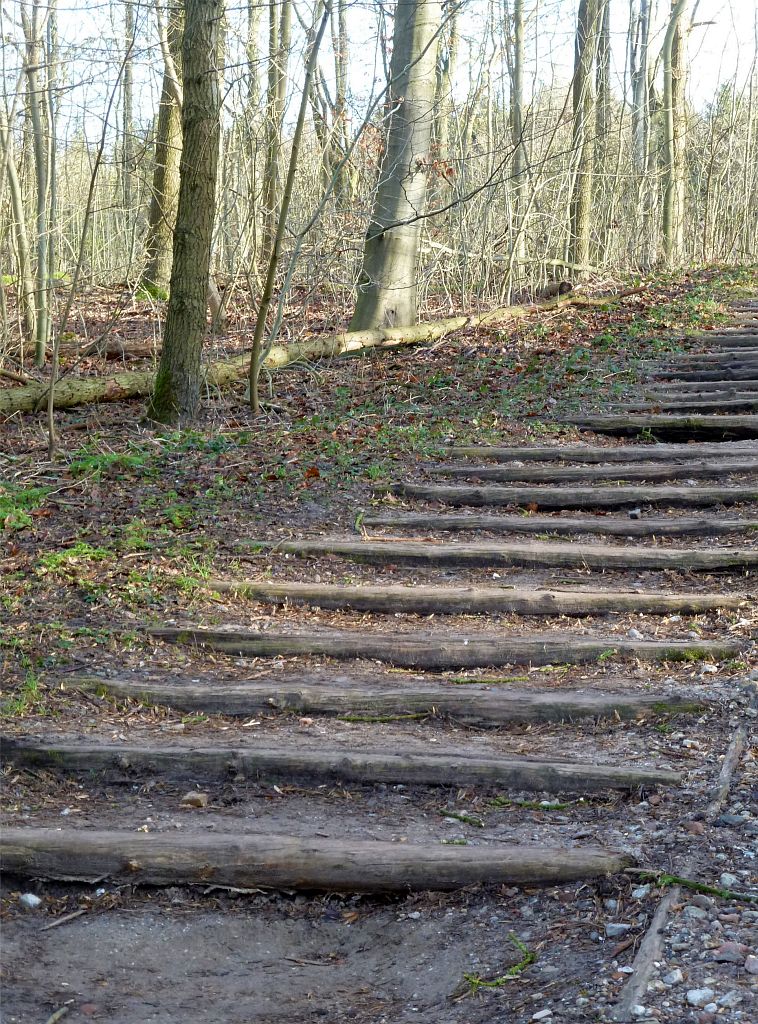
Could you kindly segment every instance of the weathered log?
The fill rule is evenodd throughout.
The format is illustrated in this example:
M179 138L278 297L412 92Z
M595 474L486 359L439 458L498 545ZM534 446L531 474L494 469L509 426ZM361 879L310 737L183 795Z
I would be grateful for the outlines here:
M644 400L630 403L625 403L609 406L613 411L646 412L682 412L705 413L758 413L758 394L726 396L721 391L717 397L702 399L658 399L648 397Z
M203 584L218 593L235 593L253 600L277 604L294 603L332 609L351 609L394 614L398 612L416 614L482 614L513 613L538 616L570 615L575 616L601 615L613 612L642 612L650 614L697 613L720 608L738 608L747 602L743 596L716 594L664 594L652 592L638 592L575 590L556 590L459 587L413 586L347 586L331 584L275 583L251 580L235 581L208 579Z
M215 682L210 686L188 680L149 680L122 678L76 677L69 683L83 690L107 693L120 699L135 699L188 712L213 713L239 717L275 712L356 717L382 721L412 717L445 718L471 726L490 727L513 723L562 722L586 719L635 719L658 715L699 712L703 703L675 694L603 693L548 690L523 690L504 682L506 687L473 679L436 682L407 682L401 687L387 683L386 675L373 682L362 679L352 683L343 677L325 684L321 676L303 676L296 682L277 679L236 683Z
M758 456L749 458L737 459L723 458L719 461L707 462L693 459L679 462L624 463L551 467L515 467L437 464L427 467L432 475L467 478L471 477L502 482L513 481L536 482L563 482L609 480L665 480L681 477L704 478L718 478L733 473L745 474L758 471Z
M758 374L758 369L753 366L742 369L733 369L722 367L715 368L711 370L698 370L676 369L666 372L659 369L651 373L651 377L662 379L670 378L675 380L703 382L712 381L731 381L754 380Z
M693 508L746 503L758 500L758 491L755 487L625 486L552 487L535 485L510 486L486 485L431 485L393 484L390 489L391 493L402 497L440 502L452 506L495 507L512 506L535 507L541 510L558 509L568 510L619 509L644 506ZM629 422L629 418L616 417L625 422ZM650 420L654 417L637 417Z
M420 890L451 890L477 884L547 884L613 874L634 863L632 856L596 847L509 846L502 844L472 847L302 838L284 835L169 834L42 828L7 828L2 835L0 850L4 872L26 877L92 881L108 878L117 882L155 886L193 884L239 888L274 888L352 892L400 892Z
M268 352L263 364L266 368L279 368L298 361L310 361L377 348L390 348L438 340L463 328L522 319L546 310L568 306L590 307L599 305L599 301L577 296L535 306L516 306L499 308L482 314L456 317L414 326L358 331L311 338L285 346L276 344ZM64 377L56 383L54 401L56 409L89 403L122 400L151 394L156 374L152 371L135 371L118 374L108 378L76 378ZM32 411L45 406L49 385L36 383L25 387L0 389L0 416L6 416L18 411ZM249 368L250 356L246 355L208 365L205 371L205 382L210 387L221 387L246 376Z
M525 664L575 664L607 659L613 656L632 657L642 660L687 661L738 656L740 643L725 641L637 641L624 638L548 635L495 636L477 633L468 635L423 633L382 635L364 631L325 630L284 634L243 630L221 630L187 627L162 627L149 630L151 637L171 643L178 643L244 657L270 657L307 655L327 656L337 660L371 659L402 667L440 671L450 669Z
M666 394L699 395L706 397L714 393L729 392L737 390L742 393L758 391L758 377L757 379L734 381L681 381L675 380L657 381L649 386L650 390L665 390Z
M666 769L642 768L631 765L597 764L473 755L459 750L436 750L430 754L394 748L392 753L344 749L306 749L250 746L242 747L138 746L125 744L58 741L52 744L25 740L3 741L4 757L16 766L52 768L68 772L92 772L101 777L110 770L121 776L149 772L185 779L227 778L231 774L242 773L247 779L270 778L297 780L449 786L469 785L561 793L589 793L608 789L630 790L640 786L677 785L682 781L679 773Z
M576 566L609 570L623 568L704 571L753 567L758 566L758 549L714 548L673 549L669 548L530 541L485 541L473 543L434 543L414 541L349 540L326 537L322 538L275 542L250 542L260 549L304 556L334 555L374 565L405 564L436 566L502 567L507 566L563 567Z
M519 447L477 446L451 446L447 451L451 458L472 458L498 462L530 462L553 461L583 463L637 462L654 460L673 461L679 459L705 458L713 456L732 458L758 456L758 444L748 441L735 443L661 444L628 444L621 446L598 446L582 445Z
M402 529L455 532L480 530L495 533L578 535L588 534L630 537L667 536L716 536L733 533L752 533L758 531L758 519L646 517L638 519L620 518L607 515L581 518L541 515L492 515L448 513L391 513L365 515L361 524L367 528L383 527L395 530Z
M758 438L758 415L714 415L690 416L669 414L651 415L608 415L568 417L562 421L594 432L621 435L651 434L659 438L681 438L690 440L703 439ZM754 371L735 371L731 375L716 371L708 375L704 370L702 374L680 373L680 379L695 380L738 379L742 373L752 379Z

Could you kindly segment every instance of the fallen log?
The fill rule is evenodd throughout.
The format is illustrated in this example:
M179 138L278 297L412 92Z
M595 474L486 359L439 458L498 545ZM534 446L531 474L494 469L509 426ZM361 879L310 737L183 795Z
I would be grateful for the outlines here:
M705 705L674 693L605 693L517 689L504 678L493 684L478 678L406 683L399 687L385 675L372 680L324 682L321 676L298 676L297 682L278 679L233 683L216 682L211 686L189 680L148 680L124 678L76 677L68 683L84 691L105 692L116 698L147 701L187 712L199 712L243 717L274 712L342 716L382 722L410 718L450 719L471 726L495 728L505 724L614 719L632 720L668 714L699 713Z
M627 486L555 487L535 485L510 486L490 485L431 485L393 484L389 492L402 497L440 502L452 506L510 506L535 507L541 510L622 509L648 506L693 508L746 503L758 500L758 488L754 487ZM628 423L629 418L617 417ZM654 417L637 417L648 420Z
M285 346L276 344L270 348L262 365L270 369L280 368L298 361L314 361L376 348L389 348L435 341L464 328L484 325L489 323L515 321L549 310L572 306L595 307L616 301L637 291L633 290L604 300L590 299L578 296L560 299L539 305L503 307L480 314L456 317L407 327L367 330L315 337ZM150 394L154 385L155 371L128 371L108 378L78 378L62 377L55 385L54 408L64 408L88 403L123 400ZM49 387L45 382L24 387L0 389L0 416L7 416L20 411L33 411L41 408L47 401ZM248 375L250 356L245 354L226 361L217 362L206 366L204 382L208 388L220 388Z
M422 890L451 890L478 884L547 884L618 873L635 862L630 855L594 847L511 846L502 844L472 847L302 838L284 835L194 834L142 834L129 831L60 830L51 828L5 828L0 843L3 871L26 877L87 881L109 878L117 882L155 886L193 884L249 889L259 887L350 892L399 892Z
M654 592L591 591L587 590L566 591L558 590L422 586L346 586L329 584L279 583L209 579L203 585L217 593L234 593L256 601L277 604L295 603L331 609L351 609L392 614L481 614L514 613L522 615L547 616L567 615L576 616L602 615L614 612L642 612L650 614L695 614L720 608L736 609L746 603L745 597L716 594L665 594Z
M380 513L365 516L362 521L362 527L457 532L480 530L495 533L575 535L600 535L632 537L679 536L716 536L732 533L752 533L758 531L758 519L646 517L638 519L619 518L608 515L580 518L543 515L491 515L448 513Z
M559 793L593 793L609 789L631 790L640 786L678 785L682 775L666 769L642 768L631 765L596 764L472 755L457 750L436 750L431 754L393 748L392 753L342 749L305 749L262 747L137 746L125 744L60 741L50 744L24 739L3 741L4 758L18 767L39 767L69 772L95 772L100 776L113 770L121 777L147 772L194 780L225 779L239 773L250 779L274 777L278 779L441 786L471 785Z
M478 446L452 446L446 450L452 458L476 458L498 462L510 462L553 461L586 463L637 462L641 460L669 460L698 458L714 456L735 458L745 456L758 456L758 443L746 442L733 443L663 444L628 444L621 446L597 446L583 445L520 447Z
M524 664L578 664L622 656L655 661L696 661L711 658L737 657L742 647L734 641L638 641L625 638L546 635L495 636L476 633L470 635L421 633L384 635L363 631L326 630L280 634L242 630L221 630L187 627L162 627L148 630L149 635L156 639L244 657L327 656L337 660L371 659L401 667L440 671L451 669Z
M464 478L470 477L501 482L518 481L539 483L544 482L578 482L604 480L665 480L680 477L705 478L718 478L730 474L744 474L758 471L758 456L749 458L735 459L723 458L719 461L708 462L693 459L677 462L653 461L649 463L627 463L548 467L516 467L436 464L426 467L431 475Z
M561 421L572 424L582 429L617 435L651 434L659 438L683 439L692 440L705 439L758 438L758 415L698 415L651 414L647 415L605 415L578 417L567 417ZM741 373L752 380L754 371L735 371L727 375L715 372L711 374L698 374L682 373L678 375L680 379L689 380L739 379Z
M679 400L648 398L642 401L607 406L613 411L641 413L639 412L682 412L705 413L758 413L758 395L735 395L731 397L725 397L720 391L718 395L708 399L697 399L687 400L683 398Z
M436 567L443 566L496 567L524 566L545 567L579 567L602 569L661 569L685 571L710 571L758 566L758 549L716 548L675 549L671 548L567 543L551 541L484 541L472 543L434 543L414 541L349 540L326 537L322 538L275 542L249 542L260 550L303 556L334 555L374 565L409 564Z

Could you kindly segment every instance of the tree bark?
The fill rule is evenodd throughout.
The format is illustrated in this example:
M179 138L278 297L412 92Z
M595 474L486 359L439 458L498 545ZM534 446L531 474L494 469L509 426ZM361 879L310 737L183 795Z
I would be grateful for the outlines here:
M181 104L177 94L181 89L178 76L181 72L182 17L173 13L166 28L164 68L157 124L151 198L148 216L148 232L146 244L146 265L142 281L160 297L168 296L172 268L174 227L176 222L179 189L179 177L182 146Z
M422 220L425 210L433 115L436 52L435 39L441 20L441 0L399 0L396 9L390 75L391 114L385 153L382 162L372 218L366 237L355 311L350 326L350 330L415 324L417 317L417 263Z
M180 189L174 242L170 294L161 358L148 411L149 418L166 423L187 423L195 416L200 397L202 344L207 329L206 314L210 260L215 209L215 197L220 131L220 90L216 67L219 26L223 9L223 0L186 0L183 47L184 91L182 114L183 151L180 172Z
M686 12L688 0L672 0L672 8L662 51L664 75L664 145L663 150L665 186L663 212L663 234L664 256L668 266L678 265L683 257L684 229L685 156L684 145L684 93L686 77L685 34L682 23Z

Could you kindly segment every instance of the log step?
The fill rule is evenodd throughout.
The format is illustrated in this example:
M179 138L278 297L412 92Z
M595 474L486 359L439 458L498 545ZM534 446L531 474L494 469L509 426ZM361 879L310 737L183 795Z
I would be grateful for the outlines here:
M189 680L149 681L124 678L75 677L71 683L84 691L105 691L116 698L141 700L189 712L200 712L248 718L256 714L276 712L395 720L407 717L445 718L468 725L490 728L507 724L572 722L583 719L636 719L645 717L703 711L703 704L675 694L602 693L569 691L517 689L504 679L494 685L474 678L465 680L408 682L399 687L396 679L386 686L386 675L378 682L354 681L340 677L325 684L321 677L300 677L292 683L280 679L234 683L214 682L212 686Z
M374 565L409 564L435 567L444 566L494 567L513 566L556 567L580 566L585 568L658 570L709 571L758 566L758 549L715 548L709 549L679 549L599 544L583 544L549 541L485 541L473 543L431 543L423 541L360 541L335 538L320 538L272 543L253 542L260 548L269 548L281 553L308 556L334 555Z
M204 582L209 589L221 593L234 593L256 601L277 604L293 603L331 609L350 609L383 613L440 614L486 614L509 613L540 616L582 616L620 612L641 612L651 614L685 613L694 614L721 608L736 609L745 604L747 599L739 596L716 594L667 594L644 592L521 589L500 587L480 588L471 587L339 585L335 584L277 583L252 580L234 581L211 579Z
M758 471L758 457L744 458L722 458L718 461L707 462L694 459L677 462L655 461L651 463L640 463L606 464L551 467L531 467L459 465L439 464L426 467L431 474L452 477L471 477L502 482L513 481L536 482L566 482L608 480L612 479L656 481L684 477L717 479L729 474L748 474ZM753 404L758 407L758 396Z
M653 506L693 508L748 503L758 499L758 488L747 486L722 487L662 486L594 486L571 488L567 487L475 485L430 485L396 484L389 488L392 494L408 498L439 502L452 506L509 506L536 507L541 510L617 509Z
M447 450L450 458L467 458L498 462L530 462L555 461L571 463L590 463L635 462L655 460L672 461L678 459L707 458L712 456L736 458L744 456L758 456L758 444L747 442L737 443L665 444L627 445L615 447L582 445L515 447L477 446L452 446Z
M668 377L675 380L701 382L717 381L730 382L748 380L754 380L758 374L758 368L752 366L741 369L732 369L721 367L710 370L696 370L678 369L667 372L659 369L654 371L651 375L656 378L664 379ZM748 433L749 434L735 434L734 437L752 437L756 435Z
M371 659L397 666L435 671L516 664L576 664L607 659L612 656L626 656L655 661L695 661L704 659L736 657L742 648L739 643L724 641L638 641L617 637L593 637L564 635L498 636L476 633L468 635L437 633L380 634L364 631L323 630L282 634L244 630L221 630L187 627L163 627L149 630L151 637L168 642L183 644L243 657L326 656L339 660L354 659Z
M100 776L107 771L160 774L186 779L226 778L239 772L249 779L276 777L276 779L441 786L484 786L522 790L585 794L608 790L631 790L640 786L679 785L681 774L663 769L512 758L472 756L459 750L437 750L430 754L394 748L392 753L342 749L301 749L248 746L242 747L137 746L125 744L73 742L41 743L27 740L3 742L4 756L17 767L38 767L75 772L95 772Z
M542 515L492 515L448 513L378 513L364 516L362 527L456 532L480 530L496 533L578 535L590 534L629 537L682 536L717 536L735 533L755 533L758 529L758 519L648 517L635 519L600 516L589 518L572 518Z
M758 394L727 397L720 393L712 398L690 399L659 399L647 397L642 401L609 406L613 411L648 412L738 413L751 413L758 412Z
M656 381L646 389L650 391L656 390L673 396L681 394L696 396L709 397L715 393L733 394L736 390L742 393L752 393L758 390L758 379L731 381L682 381L676 380Z
M541 844L458 847L439 844L404 844L380 841L348 841L329 839L306 839L283 835L167 834L44 828L6 828L0 841L0 854L5 872L25 877L98 882L105 878L133 885L167 886L189 884L250 889L259 887L342 892L401 892L427 890L451 890L478 884L554 883L618 873L635 862L631 856L597 847L548 847Z
M632 436L645 433L664 439L668 438L703 439L758 438L758 415L745 414L728 416L708 415L697 416L653 414L649 415L604 415L581 417L566 417L563 422L600 433ZM693 373L682 372L677 375L681 380L712 380L754 378L754 371L745 370L726 374L720 371Z

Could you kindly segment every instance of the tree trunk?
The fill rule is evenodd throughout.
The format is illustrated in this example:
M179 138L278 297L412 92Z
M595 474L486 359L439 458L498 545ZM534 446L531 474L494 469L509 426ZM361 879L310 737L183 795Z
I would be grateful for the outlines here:
M13 151L13 136L5 124L0 123L0 146L3 151L5 173L9 186L13 223L18 259L18 282L16 292L23 318L24 332L29 342L33 342L36 335L35 287L23 197ZM23 364L23 342L20 357Z
M156 136L152 191L148 219L147 256L143 282L165 298L167 294L171 276L174 226L176 221L179 187L179 171L182 148L181 110L177 94L182 30L181 17L172 15L167 27L166 49L172 60L165 60Z
M525 196L527 155L524 139L523 94L524 26L523 0L514 0L512 20L512 44L509 48L510 62L510 103L509 124L513 149L512 166L512 176L514 193L512 234L511 265L516 267L519 274L526 255L526 209L528 204Z
M573 144L576 162L576 168L570 212L570 227L569 262L582 265L590 264L590 238L594 160L594 131L595 95L593 70L598 43L600 20L600 0L580 0L576 33L575 62L573 85Z
M261 258L267 261L273 247L279 216L281 200L281 179L280 156L285 108L289 53L291 38L291 25L292 7L291 0L272 0L269 12L269 55L264 182L263 187L263 228L261 250Z
M40 0L32 0L31 19L23 7L21 13L26 46L24 67L28 84L28 102L33 135L33 146L36 183L36 243L37 261L35 287L36 326L35 349L35 363L40 367L44 365L50 333L49 304L48 230L48 199L49 153L45 138L45 95L39 79L39 69L44 66L42 51L42 17Z
M180 185L169 302L161 359L147 415L161 422L172 423L186 422L195 416L200 396L202 342L207 329L206 312L213 227L220 129L220 90L216 66L219 27L223 10L223 0L186 0L183 47L184 91L182 114L183 151L180 172Z
M403 326L415 323L417 316L417 267L419 242L427 188L427 172L432 130L436 57L435 36L439 29L441 16L441 0L399 0L396 8L393 50L390 67L390 98L392 112L371 223L366 236L356 307L350 326L351 330L385 326Z
M684 94L686 78L685 33L682 22L686 11L688 0L672 0L672 7L662 52L664 71L664 165L665 183L663 217L663 239L665 260L668 266L678 264L683 259L684 233L685 156Z

